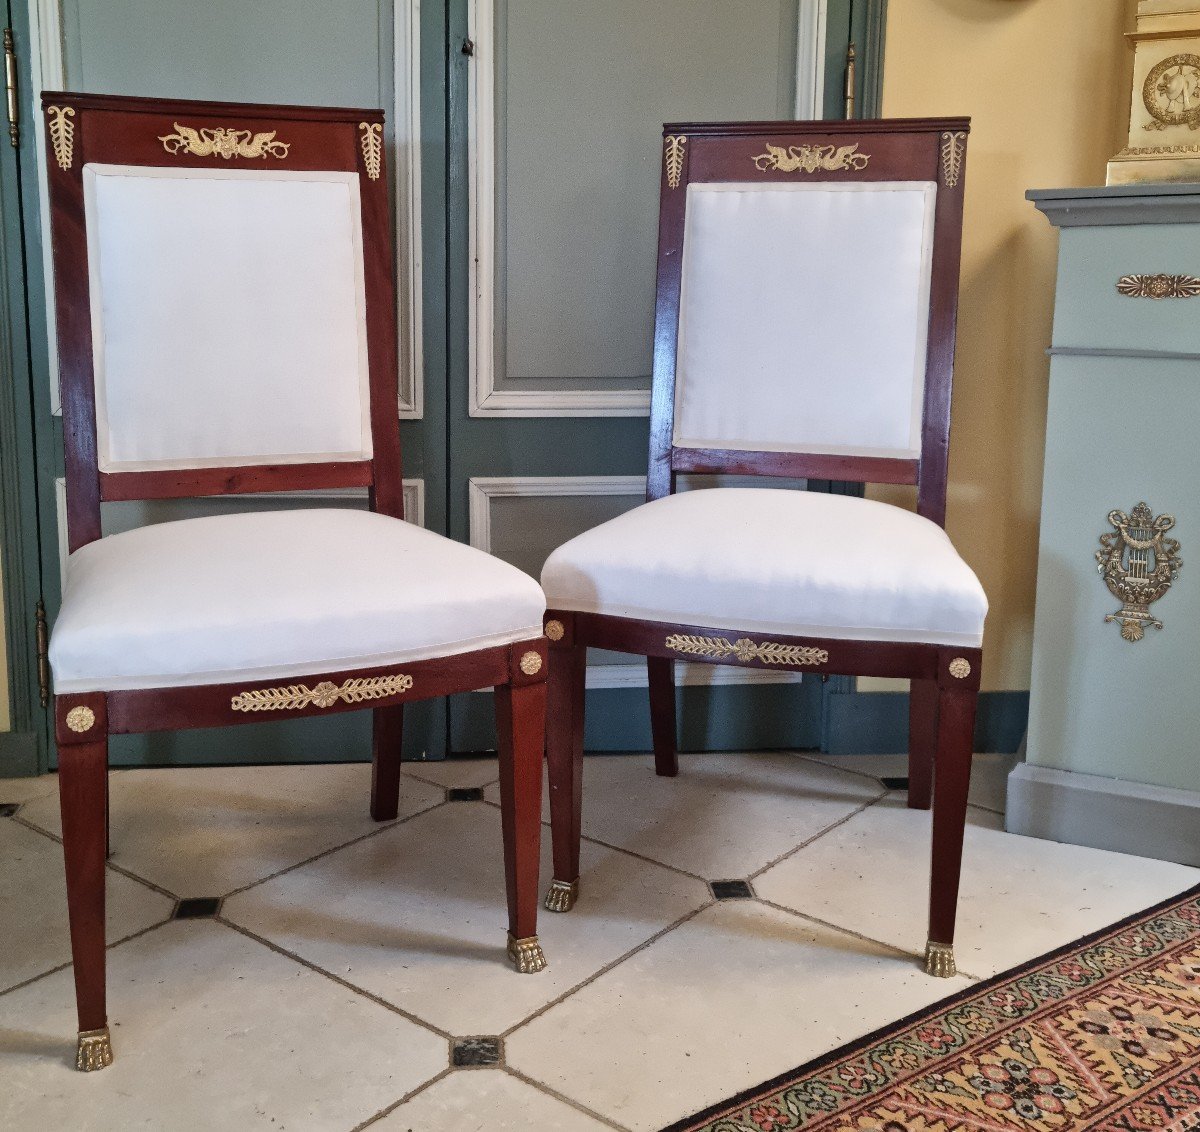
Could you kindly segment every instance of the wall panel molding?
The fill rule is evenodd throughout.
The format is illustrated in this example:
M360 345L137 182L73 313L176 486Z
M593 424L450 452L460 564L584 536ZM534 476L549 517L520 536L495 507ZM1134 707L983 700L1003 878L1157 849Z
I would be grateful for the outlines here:
M496 306L497 109L495 95L497 74L495 0L469 0L468 36L474 46L468 86L469 244L469 415L473 417L628 417L649 416L650 389L563 388L539 390L506 387L497 373L495 359ZM826 0L797 0L798 20L794 110L797 117L820 118L824 93Z

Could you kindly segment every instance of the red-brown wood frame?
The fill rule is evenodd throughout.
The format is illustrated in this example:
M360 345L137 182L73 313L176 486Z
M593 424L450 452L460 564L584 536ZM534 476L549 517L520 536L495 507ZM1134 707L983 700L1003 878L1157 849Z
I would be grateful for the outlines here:
M967 118L917 120L666 124L664 132L647 497L652 501L675 492L678 473L720 473L916 485L918 513L943 527L945 522L948 446L962 228ZM689 184L797 182L923 181L937 185L921 442L917 459L674 447L673 426L684 234ZM933 859L926 969L938 976L953 973L953 937L982 650L939 644L795 637L715 626L664 623L552 608L545 617L551 644L550 700L553 710L547 732L555 878L545 902L550 911L568 911L577 899L581 826L585 656L588 646L647 656L656 768L660 776L677 773L673 661L686 660L779 671L781 667L751 650L704 656L669 646L668 639L676 635L755 645L765 642L814 651L816 658L792 671L911 679L910 807L933 808ZM870 158L862 168L762 170L755 160L767 146L826 148L830 156L847 146Z
M44 92L43 107L66 111L71 143L65 150L46 129L66 475L68 544L71 552L101 537L101 502L117 500L161 499L337 487L368 487L371 510L403 520L398 408L397 337L393 247L384 155L368 170L362 133L384 122L379 110L174 101ZM99 471L83 170L88 163L200 168L252 167L265 159L167 152L161 140L179 120L193 128L277 131L290 147L282 160L270 159L271 169L355 172L361 195L372 449L371 460L209 467L198 469L107 472ZM232 725L367 709L375 711L371 816L384 821L397 816L403 707L407 702L495 687L502 784L503 834L509 914L509 956L523 972L544 967L536 933L542 761L547 667L544 637L517 643L382 668L312 672L308 677L200 686L62 694L54 697L69 905L81 1037L76 1063L82 1069L101 1068L111 1060L105 1001L104 938L104 861L107 839L107 737L111 734ZM343 684L398 675L412 677L403 690L369 699L247 711L234 709L234 697L264 685Z

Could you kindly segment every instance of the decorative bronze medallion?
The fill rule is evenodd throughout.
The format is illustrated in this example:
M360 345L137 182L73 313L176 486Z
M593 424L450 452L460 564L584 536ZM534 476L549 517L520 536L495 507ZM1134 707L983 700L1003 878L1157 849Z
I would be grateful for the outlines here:
M964 679L971 674L972 667L969 661L963 657L957 657L950 662L949 671L952 676L957 679Z
M86 706L81 705L73 708L68 712L65 718L66 726L72 731L78 733L86 733L94 726L96 718L92 709Z
M525 675L530 676L535 675L542 670L543 663L541 655L535 651L531 650L523 654L518 665Z
M1108 514L1108 521L1116 530L1100 535L1101 549L1095 552L1098 571L1112 594L1124 603L1120 610L1105 617L1105 621L1121 624L1121 637L1131 643L1142 639L1147 623L1160 631L1164 624L1149 613L1148 607L1164 595L1178 575L1183 563L1179 556L1180 542L1165 535L1175 526L1175 517L1165 514L1155 517L1147 504L1141 501L1130 514L1115 509Z
M546 622L544 630L545 634L549 640L556 642L562 640L565 634L565 628L562 622L556 619L551 619Z
M1200 129L1200 56L1193 54L1177 54L1164 59L1151 69L1143 86L1143 103L1154 121L1144 126L1146 130L1164 131L1171 126L1186 125L1192 130Z

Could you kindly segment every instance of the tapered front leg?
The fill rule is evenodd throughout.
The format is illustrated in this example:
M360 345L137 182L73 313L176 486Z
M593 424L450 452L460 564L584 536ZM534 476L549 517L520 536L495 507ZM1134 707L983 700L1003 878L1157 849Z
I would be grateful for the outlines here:
M504 685L495 689L504 852L509 920L508 953L520 973L535 973L547 965L537 938L541 833L542 775L545 735L546 685L544 681L523 686Z
M936 757L935 761L929 934L925 960L926 971L932 975L949 977L957 973L953 947L968 793L969 789L977 695L976 688L954 688L943 685L939 694Z
M404 708L403 704L373 710L373 749L370 812L375 821L393 821L398 815L398 803L401 775Z
M932 803L935 753L937 745L938 688L936 679L913 679L911 683L910 701L908 773L908 807L928 810Z
M59 744L59 785L69 922L79 1027L76 1067L84 1072L99 1069L111 1064L113 1058L106 1013L105 895L105 862L107 851L107 737L103 734L93 742ZM89 730L100 730L98 721Z
M672 777L678 775L678 765L676 735L676 692L674 680L674 662L669 658L648 657L647 663L652 733L656 775Z
M547 631L558 634L551 649L548 687L547 750L553 849L554 877L545 899L545 907L552 912L568 912L574 905L578 896L581 829L586 647L574 645L561 622L548 622Z

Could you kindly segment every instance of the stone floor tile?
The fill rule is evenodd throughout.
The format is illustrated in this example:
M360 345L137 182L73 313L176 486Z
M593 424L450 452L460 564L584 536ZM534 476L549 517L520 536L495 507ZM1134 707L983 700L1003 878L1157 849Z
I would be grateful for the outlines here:
M51 795L57 795L57 774L46 774L34 777L0 778L0 804L11 803L21 804Z
M442 761L410 762L404 764L406 772L419 779L446 788L463 788L486 787L498 781L499 776L498 759L494 757L450 758Z
M0 997L0 1128L100 1132L145 1128L160 1132L282 1130L345 1132L447 1068L447 1046L440 1037L214 921L174 922L109 951L109 1004L115 1063L102 1071L84 1074L73 1069L76 1024L71 973L64 971Z
M787 1070L967 985L965 980L931 980L913 960L755 902L731 901L712 906L507 1037L507 1062L521 1072L611 1120L638 1132L653 1130Z
M678 778L658 778L650 755L584 759L583 835L711 880L745 878L883 793L882 786L861 775L836 770L792 754L680 755ZM492 787L488 797L498 801L498 790Z
M0 992L71 960L64 865L61 845L42 833L30 829L8 818L0 821ZM106 878L107 938L111 943L170 918L174 901L109 869Z
M453 1035L500 1034L711 898L704 884L652 864L589 843L584 850L585 885L577 908L568 914L540 913L539 934L550 966L539 974L517 975L505 958L507 922L499 810L481 801L448 805L255 887L225 902L224 917ZM542 877L549 881L549 836L543 838Z
M371 1132L604 1132L610 1127L500 1070L490 1069L481 1071L457 1072L436 1082L371 1126Z
M180 897L221 896L379 828L369 817L370 764L327 764L309 765L113 771L110 776L112 862ZM400 814L406 817L444 801L441 789L408 777L402 780ZM20 817L57 835L61 832L57 793L23 806Z
M1200 882L1200 869L1008 834L1000 816L974 809L968 811L956 943L958 968L982 977L1001 971L1110 924ZM927 936L930 812L908 810L900 796L876 804L756 879L755 890L763 898L915 953L922 951Z
M969 801L973 805L999 813L1005 812L1008 773L1021 761L1017 754L976 753L973 758L972 773ZM849 755L811 756L825 765L869 775L876 778L906 778L908 774L908 760L906 754L884 754L880 755Z

